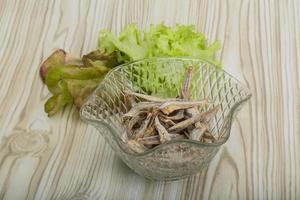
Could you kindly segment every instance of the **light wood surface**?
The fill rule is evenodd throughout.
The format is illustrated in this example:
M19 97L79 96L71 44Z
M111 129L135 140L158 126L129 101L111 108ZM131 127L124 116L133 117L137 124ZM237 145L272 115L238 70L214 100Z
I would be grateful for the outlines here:
M296 0L118 0L25 0L0 0L0 199L14 200L25 199L93 199L260 199L300 199L300 59L300 2ZM38 71L39 64L55 49L62 48L77 56L87 53L96 47L99 30L105 28L118 33L124 25L133 22L144 28L162 21L169 25L178 23L195 24L198 30L206 34L211 41L218 39L222 42L223 46L219 55L226 70L248 85L253 95L252 99L235 118L229 140L222 148L207 169L197 175L183 181L171 182L151 182L133 173L113 152L102 136L92 127L80 121L77 110L70 106L49 120L42 108L50 94L39 78Z

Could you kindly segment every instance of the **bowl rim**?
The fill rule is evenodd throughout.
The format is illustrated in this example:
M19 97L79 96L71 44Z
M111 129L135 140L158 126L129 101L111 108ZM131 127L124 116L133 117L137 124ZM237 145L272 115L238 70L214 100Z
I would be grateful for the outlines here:
M116 131L111 128L107 123L99 120L93 119L88 119L83 116L83 109L88 101L93 97L96 90L104 83L106 79L110 78L111 74L115 73L125 66L127 66L136 63L151 61L171 60L178 61L184 60L187 61L200 61L204 64L209 64L210 67L214 67L217 70L221 71L231 78L235 82L237 83L242 90L246 93L245 97L240 101L232 106L229 113L229 123L231 124L233 119L233 115L238 107L242 104L248 101L252 96L250 92L249 88L242 83L232 75L227 72L223 69L218 67L214 64L208 61L196 58L182 57L153 57L151 58L141 59L122 64L117 66L108 72L104 78L94 91L85 100L81 107L79 112L80 114L80 118L87 122L89 124L101 124L105 126L105 128L111 132L113 137L117 142L116 142L119 147L125 153L137 157L141 157L152 153L166 146L178 143L187 143L192 145L210 147L219 147L226 142L229 138L232 126L230 125L229 129L229 133L224 139L219 142L215 143L203 143L199 141L187 139L179 139L168 141L162 144L156 146L141 153L133 153L125 149L120 143L124 143L124 142Z

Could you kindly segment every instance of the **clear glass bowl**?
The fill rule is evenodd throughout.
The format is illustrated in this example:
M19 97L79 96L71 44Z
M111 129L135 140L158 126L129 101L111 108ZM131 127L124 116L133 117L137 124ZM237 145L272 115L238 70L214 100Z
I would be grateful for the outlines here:
M240 84L236 79L224 71L213 65L197 59L181 58L152 58L137 61L119 66L110 71L105 78L94 92L87 99L80 111L81 117L83 120L95 126L111 146L117 155L132 169L139 174L149 179L162 180L177 180L194 174L198 172L208 164L219 150L220 146L226 142L230 134L231 125L234 113L241 107L242 103L246 102L251 96L247 89ZM192 140L184 139L173 140L157 146L143 153L133 153L126 143L125 130L121 124L121 116L128 111L128 104L123 93L125 89L147 94L150 94L162 97L176 97L180 92L186 71L189 66L195 67L191 87L192 99L209 98L212 102L211 106L220 105L220 110L212 121L211 124L213 135L218 139L216 143L207 144Z

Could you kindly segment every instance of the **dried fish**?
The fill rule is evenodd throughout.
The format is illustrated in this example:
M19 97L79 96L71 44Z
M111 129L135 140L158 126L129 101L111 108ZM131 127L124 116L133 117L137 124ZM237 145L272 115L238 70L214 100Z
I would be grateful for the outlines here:
M133 95L147 101L154 102L160 102L173 101L178 99L175 98L163 99L158 97L147 95L134 92L129 90L126 90L124 91L126 94Z
M169 101L162 104L159 108L164 114L168 115L173 112L177 110L185 109L193 107L202 106L206 105L207 103L207 99L202 99L204 100L194 101Z
M156 130L151 124L151 122L150 122L146 130L145 129L144 137L156 135L157 134Z
M170 135L163 125L160 122L158 118L159 117L155 117L155 127L159 134L161 143L165 143L167 141L171 140L171 136Z
M216 140L214 136L208 131L207 131L203 134L203 138L208 139L209 139L213 142L217 141Z
M200 122L196 122L195 125L195 127L191 132L189 136L190 139L194 140L198 140L200 141L202 136L206 130L206 126L204 129L204 125ZM197 110L197 109L193 107L194 108L190 108L185 110L188 116L191 117L195 116L200 114L199 110Z
M208 130L208 127L203 124L200 122L196 122L195 124L195 128L191 130L189 135L187 135L185 131L185 134L190 138L188 139L196 140L200 141L204 132ZM190 67L187 72L186 79L184 83L183 89L182 92L182 98L186 99L190 99L190 94L189 92L192 75L192 68ZM185 110L188 116L191 117L199 116L200 113L199 110L194 107L193 107Z
M200 121L204 123L208 123L213 116L217 113L218 109L218 107L215 107L210 110L206 112L202 113L199 113L193 116L192 117L180 122L173 126L169 128L169 131L175 131L181 130L186 128L192 124L193 124Z
M158 116L160 112L157 107L156 107L152 109L152 117L149 123L149 127L154 127L155 120L155 116L156 118Z
M216 114L219 110L219 106L216 106L206 112L203 113L201 117L201 122L206 123L208 123Z
M181 94L181 98L184 99L190 99L190 88L192 76L193 67L189 67L187 71L184 83L182 89Z
M168 115L170 116L165 115L161 115L163 118L175 121L180 120L185 118L184 111L185 110L178 110L178 112L174 115Z
M176 124L173 120L164 118L163 116L159 116L160 121L162 122L169 127L172 126L174 126Z
M208 127L205 125L199 122L198 121L197 125L194 126L196 126L192 131L189 137L190 139L195 140L196 140L200 141L203 135L207 130L208 132Z
M194 107L190 108L189 108L185 110L185 112L188 117L192 117L200 113L199 110Z
M138 103L133 107L132 108L130 111L123 115L125 116L122 117L133 117L140 114L140 112L142 112L146 110L147 111L148 111L154 107L159 106L160 104L156 102L141 102L139 103Z
M150 122L152 117L152 113L151 112L149 113L148 114L146 118L143 122L139 129L137 129L136 133L135 131L135 136L136 138L143 137L144 133L145 135L145 130L146 130Z
M127 126L128 129L131 130L135 124L144 119L146 116L143 117L144 113L145 115L146 113L145 111L141 111L138 115L134 116L128 121Z
M200 121L201 117L201 114L200 113L192 117L178 123L168 129L170 131L178 131L182 130L195 123L199 121Z
M129 94L125 93L125 97L127 101L125 101L129 103L129 105L130 106L126 105L131 108L137 104L135 103L137 103L134 95L133 94Z

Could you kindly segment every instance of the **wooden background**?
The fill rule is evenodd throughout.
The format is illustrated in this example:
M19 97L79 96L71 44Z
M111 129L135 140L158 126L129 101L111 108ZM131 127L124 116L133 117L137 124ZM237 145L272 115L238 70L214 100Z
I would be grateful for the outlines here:
M23 199L78 199L239 199L300 199L300 115L300 2L295 0L107 0L0 0L0 199L16 200ZM219 55L226 70L248 85L254 96L235 118L230 138L207 168L199 174L186 180L174 182L151 182L135 174L120 161L97 131L80 120L74 107L68 107L50 120L43 111L43 105L49 96L48 90L42 83L38 75L39 64L55 49L63 48L78 57L96 48L99 29L106 28L117 34L124 25L133 22L144 28L163 21L170 26L177 23L195 24L198 30L204 32L212 42L217 38L224 44Z

